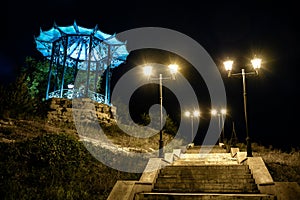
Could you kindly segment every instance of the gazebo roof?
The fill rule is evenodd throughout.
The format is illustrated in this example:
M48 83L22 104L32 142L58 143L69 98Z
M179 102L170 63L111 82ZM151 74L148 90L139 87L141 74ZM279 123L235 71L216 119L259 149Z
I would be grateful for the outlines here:
M98 29L98 26L92 29L85 28L77 25L75 21L73 25L62 27L55 25L49 30L45 31L40 30L40 35L37 37L35 37L36 46L37 50L41 52L47 59L51 59L52 54L55 53L53 57L63 55L65 51L65 45L67 49L66 64L71 67L76 63L77 67L80 69L86 70L86 66L87 61L97 63L101 63L105 70L107 68L108 60L106 59L110 58L111 69L118 66L125 61L129 53L126 48L126 42L122 42L117 39L114 34L112 35L104 33ZM95 65L92 65L90 69L92 70L96 70ZM64 59L59 59L61 65Z

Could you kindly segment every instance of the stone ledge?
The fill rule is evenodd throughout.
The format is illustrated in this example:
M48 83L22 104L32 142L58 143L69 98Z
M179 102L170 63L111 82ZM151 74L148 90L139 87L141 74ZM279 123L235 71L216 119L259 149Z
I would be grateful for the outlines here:
M133 199L133 195L132 192L134 188L136 181L122 181L118 180L114 186L108 197L108 200L126 200Z
M242 152L238 151L240 152L236 152L236 157L239 164L241 164L247 160L247 152Z
M255 180L256 184L261 185L267 185L274 184L274 183L273 179L268 170L262 158L260 157L248 157L247 162L248 165L252 173Z
M133 200L136 193L145 192L151 192L152 189L158 175L160 169L165 166L168 165L163 159L159 158L150 158L146 167L139 181L117 181L109 195L107 200Z

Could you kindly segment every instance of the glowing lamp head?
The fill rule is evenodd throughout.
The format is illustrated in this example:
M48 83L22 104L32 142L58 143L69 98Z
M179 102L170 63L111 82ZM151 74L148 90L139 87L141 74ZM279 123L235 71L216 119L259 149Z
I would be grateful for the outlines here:
M144 69L144 74L149 77L151 76L152 72L152 66L145 66Z
M73 89L74 88L74 84L69 84L67 85L68 89Z
M226 109L221 109L221 113L222 115L226 115L227 112Z
M190 117L191 113L188 111L186 111L185 114L186 117Z
M217 111L218 110L214 109L212 111L211 109L211 113L213 116L217 115Z
M178 70L178 65L176 64L171 64L168 66L171 74L176 74Z
M178 70L178 65L176 64L170 64L168 67L170 71L172 79L175 80L176 78L176 74Z
M200 112L198 111L194 111L193 114L194 117L199 117L200 116Z
M261 67L261 63L262 59L258 58L255 58L251 60L252 65L255 70L257 70Z
M223 63L226 71L231 71L232 70L233 62L232 60L226 60L228 61L224 61Z

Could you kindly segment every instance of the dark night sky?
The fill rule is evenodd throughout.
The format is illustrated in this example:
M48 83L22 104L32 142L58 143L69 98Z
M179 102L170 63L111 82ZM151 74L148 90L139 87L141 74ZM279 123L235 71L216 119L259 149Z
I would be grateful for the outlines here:
M255 140L270 144L285 146L295 145L299 147L298 137L299 89L297 81L299 64L299 58L297 54L299 45L298 12L296 4L288 1L261 1L257 0L249 1L176 1L169 2L161 1L124 1L120 2L112 1L44 0L46 1L5 1L1 6L0 18L1 22L0 77L1 82L9 82L13 79L18 69L23 63L25 56L38 56L39 52L35 48L34 37L39 35L40 28L49 31L55 21L58 26L70 26L76 19L77 25L92 29L98 24L100 30L108 34L112 34L139 27L163 27L178 31L192 38L204 47L214 60L217 66L221 66L221 61L228 56L237 58L240 64L245 63L255 52L263 56L263 67L259 78L247 79L249 119L249 130ZM237 79L228 79L224 73L224 81L228 98L228 108L239 132L243 132L243 115L242 82ZM239 138L243 139L243 135Z

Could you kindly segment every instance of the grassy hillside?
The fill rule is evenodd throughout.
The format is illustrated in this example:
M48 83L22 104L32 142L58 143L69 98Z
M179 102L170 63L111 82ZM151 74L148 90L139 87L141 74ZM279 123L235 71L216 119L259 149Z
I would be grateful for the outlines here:
M268 169L274 180L274 181L285 182L285 181L289 182L297 182L300 186L300 150L298 149L293 149L289 152L285 152L279 149L275 149L270 146L271 147L267 147L256 145L258 144L253 144L253 156L258 156L262 157L266 164Z
M86 148L87 143L80 141L74 124L57 123L53 124L39 119L33 120L18 120L10 119L0 120L0 195L6 199L106 199L117 180L138 180L141 174L124 172L113 169L103 164L94 157ZM106 135L115 145L120 146L127 151L144 152L153 151L158 148L158 135L145 139L141 139L130 137L114 126L104 127ZM164 140L166 143L172 139L171 135L164 134ZM98 148L96 153L111 153ZM131 161L129 157L123 157L124 160ZM122 155L118 155L118 160L122 159ZM133 132L134 128L127 127ZM136 165L133 161L131 164Z
M141 174L137 173L128 173L119 171L106 166L94 158L87 150L77 135L74 125L70 124L50 124L46 121L34 120L0 120L0 194L3 199L106 199L112 188L117 180L138 180ZM253 144L253 156L262 156L275 181L297 181L300 185L300 151L295 149L290 152L283 152L280 150ZM125 135L117 127L110 127L107 136L113 140L116 145L120 145L130 150L130 147L136 151L143 152L149 151L157 148L158 135L148 139L134 139ZM167 142L171 140L171 136L165 135L163 139ZM241 149L245 148L244 144L239 144Z

